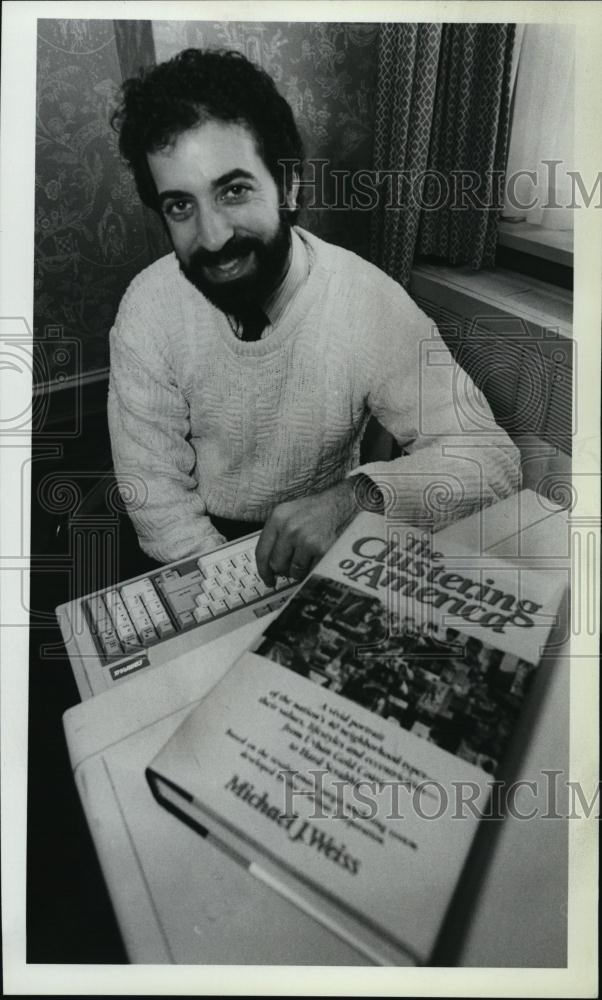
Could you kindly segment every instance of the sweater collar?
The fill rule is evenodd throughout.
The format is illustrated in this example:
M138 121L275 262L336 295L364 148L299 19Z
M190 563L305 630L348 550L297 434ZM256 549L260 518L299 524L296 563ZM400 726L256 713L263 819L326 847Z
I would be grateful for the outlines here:
M281 319L296 293L305 282L309 273L309 262L308 253L304 243L295 230L291 228L291 257L289 266L285 275L280 284L267 300L263 308L272 326L276 325Z
M272 332L272 328L280 322L297 293L307 280L310 269L309 253L305 244L295 230L291 227L291 244L290 261L286 273L278 286L263 305L263 309L269 322L262 334L261 339L265 339ZM241 336L242 327L240 323L229 318L229 322L237 337Z

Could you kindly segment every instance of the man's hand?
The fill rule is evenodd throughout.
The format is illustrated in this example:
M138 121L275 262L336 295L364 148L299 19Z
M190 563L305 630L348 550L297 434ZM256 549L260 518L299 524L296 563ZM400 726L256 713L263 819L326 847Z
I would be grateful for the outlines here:
M272 512L264 527L257 544L256 559L259 574L267 585L273 587L276 576L285 576L300 580L307 575L318 560L323 556L352 517L360 508L356 498L355 476L321 493L279 504Z

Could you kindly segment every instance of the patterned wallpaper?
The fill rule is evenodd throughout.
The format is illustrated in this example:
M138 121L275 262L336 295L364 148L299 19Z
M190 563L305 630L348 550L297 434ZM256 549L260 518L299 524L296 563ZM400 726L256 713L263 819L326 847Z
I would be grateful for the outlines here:
M90 373L108 366L108 335L120 298L132 277L170 247L156 217L140 205L127 169L120 163L116 137L108 124L122 78L119 51L112 20L39 20L38 26L37 128L35 224L35 335L41 337L48 326L61 327L65 337L79 340L80 371ZM329 170L371 166L378 25L309 23L155 22L153 28L157 62L186 47L206 45L237 48L269 71L294 110L309 156L329 160ZM299 223L326 238L368 256L369 229L367 213L306 208ZM61 378L54 352L40 377ZM326 189L323 201L332 203L332 190Z
M41 337L47 327L61 327L63 336L79 341L79 369L87 373L108 365L108 334L121 296L132 277L153 259L146 219L127 171L120 164L115 136L108 122L122 81L112 21L40 20L38 26L35 227L34 317L35 335ZM57 377L52 361L40 371L41 378Z

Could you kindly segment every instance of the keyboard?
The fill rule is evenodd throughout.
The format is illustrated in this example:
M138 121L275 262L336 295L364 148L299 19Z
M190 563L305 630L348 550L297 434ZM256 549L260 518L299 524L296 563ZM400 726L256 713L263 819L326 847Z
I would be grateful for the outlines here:
M278 577L274 588L269 588L259 577L255 561L255 551L259 532L221 546L209 553L168 564L160 569L56 607L56 613L65 646L82 700L107 690L142 670L157 666L187 651L211 641L256 618L278 610L289 598L299 582L285 577Z

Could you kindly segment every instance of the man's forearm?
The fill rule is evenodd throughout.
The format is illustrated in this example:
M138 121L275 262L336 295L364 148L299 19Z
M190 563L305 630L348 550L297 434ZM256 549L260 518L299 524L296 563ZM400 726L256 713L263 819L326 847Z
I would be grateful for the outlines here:
M480 444L476 441L465 443L460 439L438 440L427 447L419 449L404 457L389 461L372 463L363 466L359 469L377 485L382 493L384 509L400 520L437 530L447 524L509 495L521 487L520 453L510 439L501 431L496 438Z

